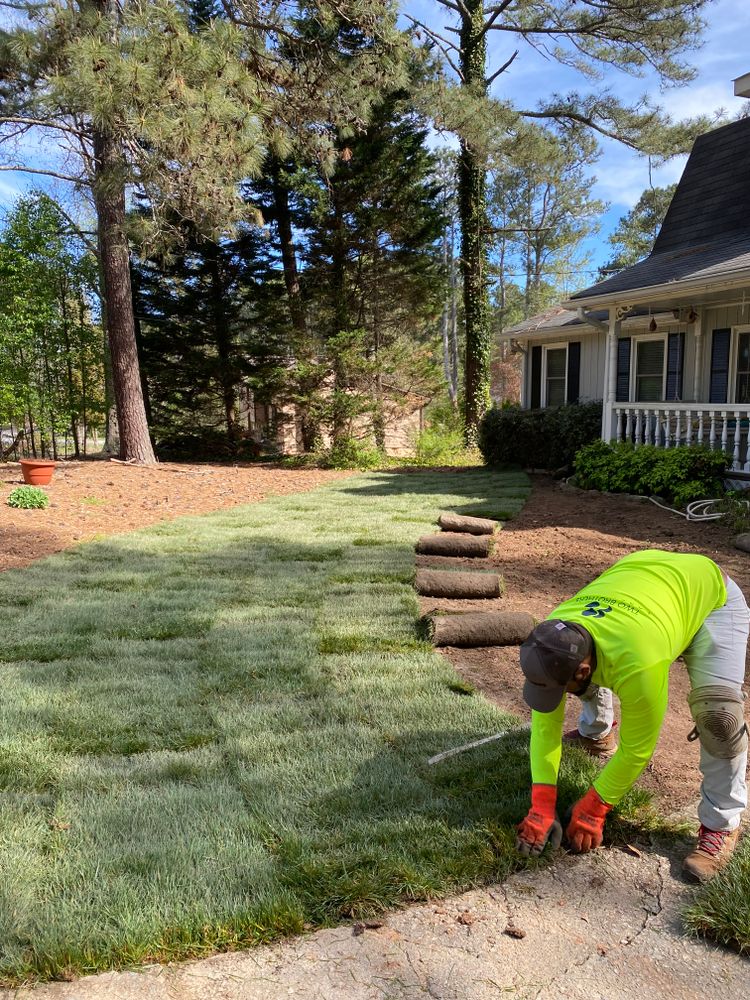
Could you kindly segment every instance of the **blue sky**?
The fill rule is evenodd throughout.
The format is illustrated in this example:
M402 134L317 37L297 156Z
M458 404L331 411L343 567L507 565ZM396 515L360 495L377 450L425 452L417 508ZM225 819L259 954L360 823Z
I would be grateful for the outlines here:
M693 83L661 93L654 77L634 78L608 68L602 84L616 90L623 100L634 99L647 92L676 117L709 113L723 107L730 116L737 114L747 102L733 96L732 80L750 71L750 54L747 43L750 33L750 0L714 0L703 13L708 25L702 45L689 59L699 73ZM606 238L616 226L618 219L630 209L649 182L648 162L614 142L606 141L601 159L595 166L596 177L592 191L593 195L609 203L610 207L603 217L600 233L587 245L593 256L593 267L605 260L609 254ZM520 42L520 53L513 65L493 85L493 95L532 106L548 92L597 86L583 81L575 72L541 56L528 46ZM64 194L65 185L54 184L41 178L0 171L0 212L9 206L22 191L41 186L58 195ZM403 9L439 30L448 22L448 12L433 0L403 0ZM490 35L490 64L498 67L516 47L514 39L501 32ZM662 185L679 179L686 159L678 158L652 172L653 184ZM45 156L42 147L35 150L38 165L53 165L54 157Z

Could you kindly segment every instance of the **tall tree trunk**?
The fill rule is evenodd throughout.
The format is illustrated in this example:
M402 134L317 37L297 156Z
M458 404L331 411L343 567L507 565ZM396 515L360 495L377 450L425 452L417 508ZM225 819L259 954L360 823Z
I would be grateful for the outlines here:
M235 379L233 371L231 333L224 303L225 291L220 259L220 249L215 243L209 243L206 251L211 279L211 300L214 334L219 362L219 378L228 438L231 447L235 447L238 441L239 429L237 418Z
M444 271L449 283L443 309L441 324L443 351L443 369L451 404L455 411L458 403L458 349L457 338L456 265L454 249L454 237L453 220L445 229L443 235L443 259Z
M80 446L77 423L78 419L77 409L75 401L72 359L71 355L72 351L71 347L67 303L67 289L65 281L62 277L60 286L62 329L66 356L67 388L70 424L74 447L74 455L76 459L80 458Z
M281 174L281 164L272 156L270 163L274 202L286 290L290 316L295 335L295 361L311 361L310 339L308 334L305 304L302 297L289 203L289 189ZM305 401L317 387L317 379L299 379L300 400L297 405L300 420L303 450L314 451L321 431L318 424L313 418Z
M343 212L339 203L335 179L332 183L332 197L334 216L334 236L332 258L334 303L333 334L340 334L347 330L349 325L346 280L346 245ZM340 351L335 351L332 360L334 401L332 425L332 441L334 446L342 442L348 433L345 408L343 404L343 398L348 388L348 381L346 367L342 360Z
M106 328L111 357L111 366L120 442L120 459L141 464L155 463L155 457L150 438L141 385L135 334L128 245L125 229L125 194L122 180L123 156L117 140L108 133L97 130L94 134L95 173L94 196L98 221L104 298L106 302Z
M464 313L466 338L465 385L465 413L467 442L475 443L479 422L490 403L490 366L491 344L487 279L486 167L482 156L466 141L461 140L458 166L458 200L461 225L461 252L464 287ZM464 0L460 31L461 67L465 86L483 94L486 90L486 36L484 32L484 0Z

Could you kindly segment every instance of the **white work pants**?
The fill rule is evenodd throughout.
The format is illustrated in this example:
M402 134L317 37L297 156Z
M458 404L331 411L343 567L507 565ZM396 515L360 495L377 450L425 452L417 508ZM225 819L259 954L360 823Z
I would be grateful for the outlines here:
M750 621L750 611L741 590L733 580L727 582L727 603L708 616L683 656L693 689L716 684L728 686L741 693L745 672L745 661ZM738 826L747 802L746 774L747 751L731 759L722 759L711 756L701 745L700 766L703 777L698 815L701 823L712 830L733 830ZM578 727L582 735L593 738L602 738L610 732L613 722L612 692L592 684L582 698L582 707Z

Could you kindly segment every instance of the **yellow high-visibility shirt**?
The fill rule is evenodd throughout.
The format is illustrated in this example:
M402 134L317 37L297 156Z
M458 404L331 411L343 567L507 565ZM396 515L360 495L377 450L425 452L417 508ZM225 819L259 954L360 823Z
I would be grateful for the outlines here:
M621 714L618 749L593 784L604 801L615 805L630 789L653 754L667 706L669 666L684 652L708 615L727 602L726 586L720 568L706 556L647 550L625 556L577 594L557 607L548 617L581 623L591 634L595 642L596 662L592 683L612 690L620 700ZM556 784L561 756L561 740L566 697L553 713L532 712L531 745L531 767L533 783Z

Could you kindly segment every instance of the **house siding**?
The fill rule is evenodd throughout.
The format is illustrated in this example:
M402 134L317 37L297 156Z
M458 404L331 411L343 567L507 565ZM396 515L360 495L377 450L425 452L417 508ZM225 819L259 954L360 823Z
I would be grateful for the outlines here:
M580 343L580 357L578 402L587 402L602 399L602 385L606 344L606 335L598 331L591 333L579 327L570 331L553 333L542 339L537 337L532 341L525 342L526 358L524 366L524 385L525 389L522 402L523 408L531 408L532 394L532 366L531 361L533 348L541 346Z
M712 334L714 330L730 329L734 332L737 327L743 327L750 328L750 300L746 306L738 305L713 308L705 310L702 325L704 340L703 362L701 367L700 382L700 400L709 400L709 390L711 374L711 354ZM735 337L733 336L730 345L730 377L734 372L734 365ZM694 349L691 344L691 353L694 354Z

